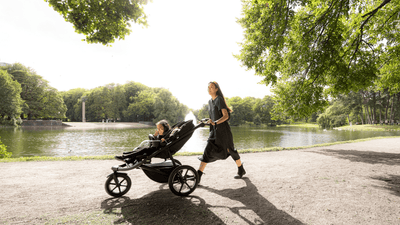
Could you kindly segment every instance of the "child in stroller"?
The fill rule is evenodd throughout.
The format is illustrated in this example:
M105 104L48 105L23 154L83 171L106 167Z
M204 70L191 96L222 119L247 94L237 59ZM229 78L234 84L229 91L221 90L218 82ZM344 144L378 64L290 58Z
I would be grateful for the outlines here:
M179 126L175 125L172 129L166 120L162 120L156 123L157 129L154 135L149 134L149 141L144 141L137 147L132 151L128 152L124 152L122 156L115 156L115 159L125 162L129 165L132 165L140 161L147 156L151 154L161 147L164 147L168 143L174 140L175 136L173 135L179 130Z

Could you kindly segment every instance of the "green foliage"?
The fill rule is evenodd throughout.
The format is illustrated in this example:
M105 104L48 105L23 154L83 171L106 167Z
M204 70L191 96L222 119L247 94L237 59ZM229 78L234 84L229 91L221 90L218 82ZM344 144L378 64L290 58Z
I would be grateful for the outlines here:
M87 91L86 89L80 88L75 88L77 89L72 89L68 91L62 92L61 93L62 96L65 104L67 108L66 115L67 118L74 122L83 120L82 119L81 117L82 115L81 114L77 114L77 112L74 107L81 98Z
M22 91L20 93L21 98L24 102L22 108L23 114L28 115L28 119L39 118L64 118L67 109L65 105L62 97L60 93L54 88L48 85L48 81L44 80L41 76L37 75L35 71L22 65L22 64L17 63L10 66L3 67L10 74L14 81L17 81L21 86Z
M346 107L342 104L339 102L335 102L335 103L326 109L324 113L321 114L317 120L318 125L323 128L330 128L342 126L347 124L346 122L347 116L345 110L346 112Z
M1 142L1 139L0 141L0 159L5 158L10 158L12 154L11 152L7 152L6 146Z
M10 74L5 70L0 69L0 124L5 116L11 118L15 119L15 117L19 118L19 116L22 112L22 108L23 102L20 95L22 90L21 86L18 82L13 80Z
M147 0L113 0L109 1L99 0L70 0L66 1L52 0L45 0L53 9L61 14L67 22L72 23L76 32L85 35L87 43L101 43L105 45L112 43L117 39L124 39L126 35L129 35L132 31L128 28L131 26L130 22L133 21L138 24L141 24L147 27L147 18L143 10L143 5L147 3Z
M148 90L144 90L139 92L137 97L133 97L133 103L130 103L128 108L126 112L125 113L126 116L137 116L137 115L150 117L153 114L154 110L155 102L155 98L156 94L152 91L150 89Z
M204 104L201 109L194 111L194 113L195 117L199 120L206 118L209 118L210 117L208 113L208 104Z
M123 85L115 84L110 84L89 90L79 89L75 89L62 93L64 100L69 107L73 106L73 109L67 111L69 116L68 119L72 121L82 121L82 102L85 97L86 122L99 122L106 119L123 121L127 122L150 121L156 122L161 119L166 119L171 123L175 123L182 120L188 112L188 108L177 100L170 91L160 88L150 88L140 83L134 82L129 82Z
M156 90L156 94L154 102L154 113L153 113L155 118L153 122L161 121L159 120L165 119L171 124L184 120L184 117L189 111L188 107L181 104L172 94L169 90L163 89L158 89L160 90Z
M393 85L397 88L400 80L398 65L400 52L399 47L400 35L397 31L400 23L400 0L382 1L351 1L345 0L329 1L315 0L311 1L301 0L296 1L290 0L279 1L275 0L243 0L242 17L238 21L245 30L244 40L241 44L241 50L237 57L247 69L253 69L257 75L263 76L265 85L271 84L274 89L276 103L274 109L275 118L284 118L288 116L304 117L324 109L327 105L329 95L333 97L372 86L381 73L382 85L386 87Z

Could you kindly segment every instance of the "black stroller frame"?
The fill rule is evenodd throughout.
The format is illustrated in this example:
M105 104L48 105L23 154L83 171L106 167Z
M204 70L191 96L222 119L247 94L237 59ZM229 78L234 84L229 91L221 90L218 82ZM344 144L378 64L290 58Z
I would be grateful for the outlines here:
M202 120L200 123L181 135L178 131L178 136L171 142L133 164L127 162L124 164L116 165L111 168L113 172L107 176L107 179L105 185L105 189L108 194L114 197L120 197L126 194L130 190L132 183L130 177L124 172L135 169L142 169L145 174L152 180L159 183L168 183L171 192L179 196L186 196L192 193L197 187L199 180L199 176L197 172L194 168L188 165L183 165L177 160L173 158L173 155L180 150L183 146L191 137L195 130L206 125L206 120ZM155 157L158 158L164 158L165 161L158 163L151 163L151 159ZM185 125L194 121L189 120L177 124L170 129L172 129L178 125ZM160 140L148 140L149 144L159 144Z

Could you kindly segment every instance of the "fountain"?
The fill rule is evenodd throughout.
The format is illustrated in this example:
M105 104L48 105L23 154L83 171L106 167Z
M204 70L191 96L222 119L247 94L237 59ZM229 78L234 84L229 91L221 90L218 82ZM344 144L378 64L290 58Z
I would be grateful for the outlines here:
M192 120L193 120L194 125L197 125L197 120L192 111L191 111L186 115L185 120L185 121Z

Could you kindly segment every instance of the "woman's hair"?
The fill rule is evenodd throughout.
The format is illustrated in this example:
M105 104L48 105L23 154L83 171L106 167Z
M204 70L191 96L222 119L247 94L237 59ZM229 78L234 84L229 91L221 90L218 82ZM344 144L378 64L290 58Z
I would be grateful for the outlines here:
M169 131L170 127L169 123L165 120L162 120L156 123L156 125L162 124L160 125L162 125L164 129L164 133Z
M229 107L223 94L220 87L216 81L213 81L208 84L214 84L215 88L219 89L218 90L216 94L217 94L217 95L222 97L228 109L229 114L230 113L234 111L230 108Z

